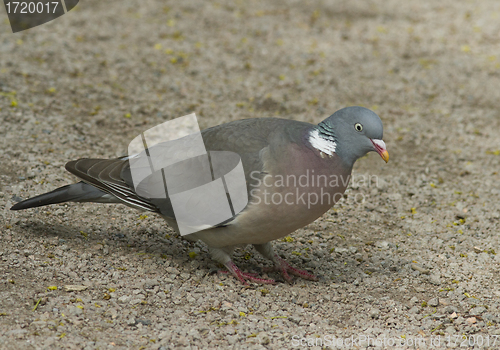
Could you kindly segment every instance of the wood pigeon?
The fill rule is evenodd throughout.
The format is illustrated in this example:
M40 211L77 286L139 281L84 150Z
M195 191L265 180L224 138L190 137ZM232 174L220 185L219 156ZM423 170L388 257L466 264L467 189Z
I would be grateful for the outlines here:
M341 109L317 125L297 121L274 118L257 118L234 121L203 130L201 134L207 151L229 151L238 154L243 165L249 202L244 209L222 224L183 236L192 241L201 240L207 245L213 259L226 267L228 271L245 285L247 280L259 283L274 283L274 280L261 278L254 274L242 272L230 259L234 248L251 244L266 258L274 263L274 269L279 271L287 281L291 280L290 274L312 280L317 279L314 275L291 266L275 253L270 242L283 237L314 221L334 205L342 196L348 184L355 160L375 150L387 163L389 156L383 139L383 125L378 115L366 108L353 106ZM61 187L51 192L34 197L15 204L10 210L18 210L66 202L122 203L134 208L158 213L178 232L178 227L169 199L153 200L138 195L131 180L129 157L113 159L80 159L66 164L66 169L84 181Z

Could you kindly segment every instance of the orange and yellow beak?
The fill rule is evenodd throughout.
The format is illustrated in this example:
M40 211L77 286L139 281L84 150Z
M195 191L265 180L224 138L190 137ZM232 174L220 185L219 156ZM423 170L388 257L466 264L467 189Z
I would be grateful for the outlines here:
M383 140L373 139L371 139L372 142L374 146L375 150L387 164L388 160L389 162L389 154L386 148L386 146Z

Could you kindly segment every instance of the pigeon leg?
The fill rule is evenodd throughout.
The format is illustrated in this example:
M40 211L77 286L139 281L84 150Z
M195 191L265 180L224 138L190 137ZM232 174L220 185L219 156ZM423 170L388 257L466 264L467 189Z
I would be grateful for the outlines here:
M228 261L225 265L229 272L238 279L239 279L242 284L247 285L249 284L245 280L249 280L253 282L264 284L274 284L276 280L270 279L266 279L258 277L256 277L256 274L242 272L232 261ZM221 272L225 272L227 271L223 271Z
M216 261L222 264L226 267L228 271L218 271L224 273L230 273L240 281L243 285L248 285L247 280L258 283L265 284L272 284L276 282L272 279L266 279L258 277L257 278L257 274L251 273L246 273L241 271L234 263L231 259L230 255L235 247L226 247L222 248L209 248L212 258Z
M290 282L292 279L289 274L289 273L298 277L309 280L317 281L319 279L314 275L305 270L301 270L294 267L289 264L275 253L270 242L262 245L254 245L257 251L261 254L266 258L272 261L276 265L271 270L280 271L286 281Z

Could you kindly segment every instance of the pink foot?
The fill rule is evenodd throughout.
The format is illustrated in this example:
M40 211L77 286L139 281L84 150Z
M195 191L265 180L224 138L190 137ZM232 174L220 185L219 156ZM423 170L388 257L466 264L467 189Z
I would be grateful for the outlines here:
M276 271L277 270L281 272L286 281L290 282L293 279L289 276L288 271L291 274L304 279L316 281L319 279L314 275L305 270L301 270L294 267L289 264L283 259L277 255L274 256L278 264L272 268L267 268L267 269Z
M247 285L249 284L245 280L249 280L253 282L264 284L274 284L276 280L270 279L266 279L258 277L255 277L259 275L255 273L248 273L242 272L232 261L228 261L225 265L228 270L229 271L220 271L218 272L225 273L230 273L234 276L239 279L242 284Z

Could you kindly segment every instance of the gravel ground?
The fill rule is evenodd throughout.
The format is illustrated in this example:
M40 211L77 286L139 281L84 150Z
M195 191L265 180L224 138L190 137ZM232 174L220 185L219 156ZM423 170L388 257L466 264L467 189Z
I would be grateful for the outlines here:
M5 19L0 25L0 218L0 349L119 349L226 348L259 349L308 347L321 349L321 341L353 337L358 348L372 346L389 349L396 338L406 348L470 347L495 349L500 346L499 232L500 98L500 4L497 0L404 2L392 0L284 1L84 1L68 14L48 24L13 35ZM274 244L278 252L292 263L321 276L319 282L296 280L291 284L243 286L230 276L214 273L219 268L209 257L205 246L180 240L160 218L120 206L73 203L18 212L8 211L15 201L76 181L63 167L66 161L82 157L113 157L122 154L133 137L165 120L196 112L202 128L241 118L272 116L318 122L346 105L362 105L377 111L385 125L385 140L392 159L387 165L374 153L357 162L348 197L315 222ZM236 252L235 262L246 271L257 271L267 263L250 248Z

